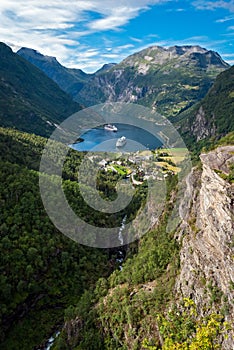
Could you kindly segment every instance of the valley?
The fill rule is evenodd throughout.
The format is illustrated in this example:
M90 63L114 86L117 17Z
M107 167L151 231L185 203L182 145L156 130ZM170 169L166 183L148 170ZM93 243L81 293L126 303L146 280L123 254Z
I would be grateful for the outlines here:
M234 191L234 106L233 93L234 89L233 70L217 52L203 48L199 45L151 46L129 56L117 64L107 64L94 73L85 73L79 69L66 68L54 57L44 55L35 50L23 47L16 54L6 44L0 43L0 200L1 204L0 227L0 293L1 297L0 328L0 348L4 350L22 349L81 350L173 350L177 349L196 350L233 349L234 323L233 211ZM104 103L122 103L145 106L153 113L140 116L155 123L156 111L165 117L164 122L155 126L162 132L160 142L149 148L149 136L145 136L144 149L128 151L130 136L121 130L111 134L115 152L103 150L79 149L87 140L83 134L72 147L52 139L48 161L48 168L44 173L40 173L40 163L51 133L58 128L65 140L67 131L57 127L68 117L88 107ZM68 204L76 215L98 231L105 229L116 229L118 244L100 247L92 236L92 230L77 226L70 239L54 225L41 197L40 177L44 178L49 197L64 225L69 227L70 223L64 219L64 207L59 204L57 190L60 184ZM125 194L132 197L127 206L115 211L101 211L101 204L117 203L119 181L128 186ZM184 146L167 147L165 135L168 120L185 142ZM89 141L96 146L104 141L98 135L113 131L104 131L103 127L93 129ZM128 136L126 145L116 149L116 140L123 135ZM89 166L97 167L97 179L93 179ZM136 239L130 239L133 232L127 229L132 221ZM62 167L61 179L57 176L56 167ZM90 199L88 204L81 192L85 190ZM60 164L65 146L66 152L65 162ZM151 182L158 184L154 193L150 186ZM77 238L85 234L86 245ZM137 132L131 128L131 136L137 138ZM138 215L143 212L143 219L137 222ZM80 175L81 166L87 170ZM84 118L84 126L89 122Z

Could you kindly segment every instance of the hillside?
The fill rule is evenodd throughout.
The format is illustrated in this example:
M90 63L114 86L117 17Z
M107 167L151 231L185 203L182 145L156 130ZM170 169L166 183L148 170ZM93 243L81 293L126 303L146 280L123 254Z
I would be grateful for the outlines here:
M188 179L180 214L181 223L175 231L168 233L166 227L175 193L175 184L170 180L168 203L158 225L138 242L138 251L123 263L120 271L116 271L107 279L101 278L94 289L84 294L80 300L69 308L65 314L65 322L54 349L95 349L110 350L123 349L156 350L193 349L210 350L214 349L230 350L233 346L234 325L233 320L234 277L233 260L233 207L234 189L233 185L234 175L233 169L234 157L234 146L225 146L201 156L202 169L193 169Z
M33 64L40 69L50 78L58 84L61 89L72 96L75 96L81 89L84 85L87 80L93 75L87 74L79 69L70 69L63 66L59 63L55 57L47 56L42 55L42 54L35 50L27 48L22 48L16 53L20 56L24 58Z
M175 118L171 119L179 129L187 145L191 149L196 149L199 151L204 146L208 147L213 145L223 136L234 130L234 93L233 95L234 87L234 66L221 73L217 77L214 83L206 95L201 101L185 111L181 113Z
M50 134L54 128L54 124L58 124L68 116L81 109L80 105L76 103L65 93L50 79L40 70L30 63L13 52L7 45L0 43L0 125L10 127L44 136Z
M206 50L198 46L175 46L167 49L155 46L146 49L127 58L107 71L93 76L78 93L76 99L85 105L93 105L100 102L109 101L136 102L154 108L160 113L166 116L174 116L198 101L205 95L218 74L229 67L216 52Z
M77 244L60 233L49 220L41 199L38 182L39 175L38 170L41 154L47 140L44 138L10 129L0 128L0 193L1 203L0 228L0 254L1 258L0 271L0 348L4 350L12 350L19 349L26 350L34 348L46 341L57 326L62 323L64 310L67 307L83 294L85 290L95 284L99 277L107 276L115 266L109 262L112 258L112 253L104 250L93 249ZM81 159L78 152L70 150L64 169L64 188L70 201L77 208L76 184L72 180ZM48 186L55 186L56 179L48 176ZM87 207L81 206L79 210L83 211L84 215L89 215ZM52 156L56 156L59 150L56 144Z

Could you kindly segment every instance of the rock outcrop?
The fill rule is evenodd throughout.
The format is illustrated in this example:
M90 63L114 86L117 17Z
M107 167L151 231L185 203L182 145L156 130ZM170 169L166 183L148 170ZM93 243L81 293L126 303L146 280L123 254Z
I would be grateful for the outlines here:
M196 137L196 141L198 141L214 136L216 132L216 128L214 120L215 118L208 119L204 110L202 106L201 106L195 116L195 118L191 126L191 133Z
M190 209L188 213L183 212L183 223L181 229L181 236L183 240L182 247L180 254L181 264L181 270L177 280L175 288L178 296L189 297L195 301L201 315L205 315L207 309L211 307L215 313L221 312L229 323L233 326L234 314L234 226L233 218L234 212L234 185L223 179L220 175L228 175L230 164L234 164L234 146L227 146L218 148L214 151L201 155L202 167L201 175L197 170L189 179L190 191L192 187ZM233 350L234 342L234 331L231 330L227 339L223 339L222 349Z

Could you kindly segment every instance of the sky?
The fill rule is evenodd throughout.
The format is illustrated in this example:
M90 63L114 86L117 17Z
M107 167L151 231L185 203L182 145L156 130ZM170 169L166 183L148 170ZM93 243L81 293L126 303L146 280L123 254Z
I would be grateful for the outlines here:
M230 64L234 64L234 0L217 0L211 1L197 0L191 1L183 0L0 0L0 41L5 42L15 51L22 47L27 47L35 49L45 55L55 56L60 63L71 68L79 68L87 72L91 73L99 69L103 64L113 62L117 63L132 54L152 45L164 46L183 45L199 45L208 49L216 51Z

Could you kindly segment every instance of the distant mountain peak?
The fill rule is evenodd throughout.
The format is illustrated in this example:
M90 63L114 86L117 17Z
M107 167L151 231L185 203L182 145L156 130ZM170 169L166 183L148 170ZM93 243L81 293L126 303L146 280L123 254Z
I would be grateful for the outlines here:
M42 54L34 49L24 47L18 50L17 54L36 66L43 71L46 75L57 83L61 89L67 93L72 96L78 92L83 86L85 80L88 79L90 75L86 73L79 69L73 69L67 68L60 64L55 57L51 56L47 56Z
M104 64L100 69L95 72L95 74L102 73L107 71L117 65L117 63L106 63L108 64Z
M44 61L55 62L58 64L61 64L57 61L56 57L44 55L38 51L34 49L25 47L23 47L17 51L17 54L23 57L27 57L27 58L31 57L32 58Z
M147 70L154 65L163 66L163 65L174 64L176 67L186 65L194 64L201 68L207 68L213 65L225 69L229 67L229 66L221 57L216 51L208 50L198 45L184 45L180 46L177 45L169 47L153 46L143 49L143 50L128 57L119 64L125 66L129 65L137 67L138 66L144 64L146 70Z
M2 42L0 42L0 54L2 55L6 55L11 53L12 55L13 53L13 52L11 48L12 47L10 47L4 43Z
M188 52L194 51L199 52L204 52L208 51L206 48L202 47L199 45L179 45L167 46L162 46L154 45L149 47L150 48L155 48L160 49L163 51L177 51L177 52L182 54ZM147 50L148 48L144 49Z
M176 45L171 47L151 46L131 55L115 66L106 71L102 71L92 77L84 86L77 95L76 100L82 102L83 105L94 105L94 104L107 101L112 102L132 102L142 104L154 109L166 116L171 117L175 116L182 111L188 108L202 98L206 94L217 75L230 66L222 60L218 53L204 48L198 45Z

